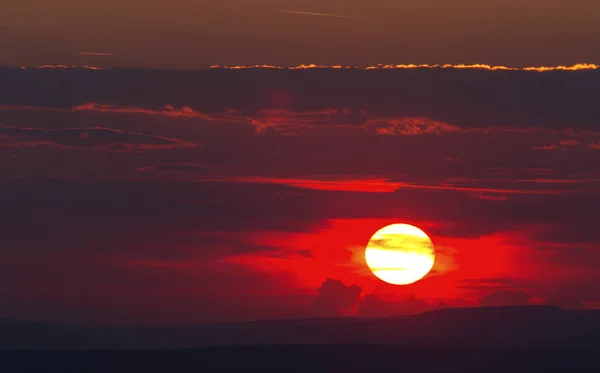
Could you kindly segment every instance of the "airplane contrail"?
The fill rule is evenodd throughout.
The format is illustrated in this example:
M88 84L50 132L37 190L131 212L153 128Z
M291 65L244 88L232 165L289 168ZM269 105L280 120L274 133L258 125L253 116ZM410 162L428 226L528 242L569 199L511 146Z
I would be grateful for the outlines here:
M360 19L360 17L348 16L333 14L320 13L312 12L297 11L291 10L280 10L281 13L291 14L302 15L318 16L325 17L339 18L350 19Z
M80 55L100 56L119 56L119 54L112 53L94 52L79 52Z

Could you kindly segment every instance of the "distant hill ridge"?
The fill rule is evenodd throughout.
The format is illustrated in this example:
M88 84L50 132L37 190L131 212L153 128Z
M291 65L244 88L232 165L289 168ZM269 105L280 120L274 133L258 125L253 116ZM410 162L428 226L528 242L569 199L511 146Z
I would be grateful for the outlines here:
M211 346L295 344L337 344L360 343L398 345L472 345L483 346L505 345L516 346L521 345L595 347L600 349L600 312L591 310L583 311L568 311L552 306L518 306L510 307L454 308L436 310L413 316L400 316L377 319L356 318L352 317L311 319L290 319L179 327L157 327L153 328L127 327L66 327L30 322L0 319L0 349L129 349L162 348L195 348Z

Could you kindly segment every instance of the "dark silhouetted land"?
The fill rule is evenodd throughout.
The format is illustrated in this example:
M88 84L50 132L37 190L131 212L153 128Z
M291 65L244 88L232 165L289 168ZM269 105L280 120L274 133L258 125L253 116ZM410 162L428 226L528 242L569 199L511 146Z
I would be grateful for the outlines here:
M567 372L594 365L600 346L600 311L567 311L552 307L500 307L485 308L446 309L413 316L378 319L345 318L284 320L174 328L75 328L10 321L0 321L0 347L5 351L0 354L3 365L2 372L231 372L245 371L278 372L529 372Z

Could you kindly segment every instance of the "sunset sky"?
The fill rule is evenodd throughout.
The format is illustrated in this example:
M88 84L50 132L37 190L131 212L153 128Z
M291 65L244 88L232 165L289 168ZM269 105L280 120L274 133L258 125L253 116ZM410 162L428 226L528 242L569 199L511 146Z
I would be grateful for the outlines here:
M210 70L195 72L65 69L0 69L0 110L0 195L2 210L0 265L0 316L76 324L140 324L165 325L296 317L348 315L377 316L420 312L438 307L542 303L591 308L600 306L600 241L597 231L600 173L600 132L597 128L599 70L542 72L435 69L389 70ZM412 223L428 233L436 247L436 260L431 274L409 286L391 286L374 277L365 264L364 249L374 231L390 223Z
M3 0L0 16L0 63L11 66L53 64L198 69L212 65L261 64L294 65L304 63L365 65L383 63L482 63L521 66L569 64L600 61L600 3L595 0L482 0L439 0L417 1L391 0L204 0L200 1L178 0L109 0L98 2L67 0ZM79 52L105 53L117 56L83 55ZM299 14L301 12L325 15Z
M600 2L594 0L470 1L314 0L146 1L4 0L0 14L0 278L0 317L86 325L170 325L338 315L376 317L424 312L436 308L488 305L554 304L568 308L600 308L600 239L598 232L600 193ZM393 223L414 224L429 235L437 252L432 271L421 280L406 286L388 285L372 274L365 262L364 249L376 230ZM293 66L304 64L367 66L382 64L482 64L515 67L510 71L481 68L339 69L228 69L207 67L253 65ZM526 71L522 67L569 66L590 63L575 71ZM140 67L145 69L114 69L110 67Z

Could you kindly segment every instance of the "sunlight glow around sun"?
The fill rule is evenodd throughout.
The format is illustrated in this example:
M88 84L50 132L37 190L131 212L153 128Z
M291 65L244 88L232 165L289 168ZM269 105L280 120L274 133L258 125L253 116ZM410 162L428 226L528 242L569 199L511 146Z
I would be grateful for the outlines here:
M376 277L388 283L396 285L405 285L413 283L421 279L432 269L435 259L435 250L432 242L425 232L414 226L406 224L393 224L382 228L375 233L368 242L365 253L366 263Z

